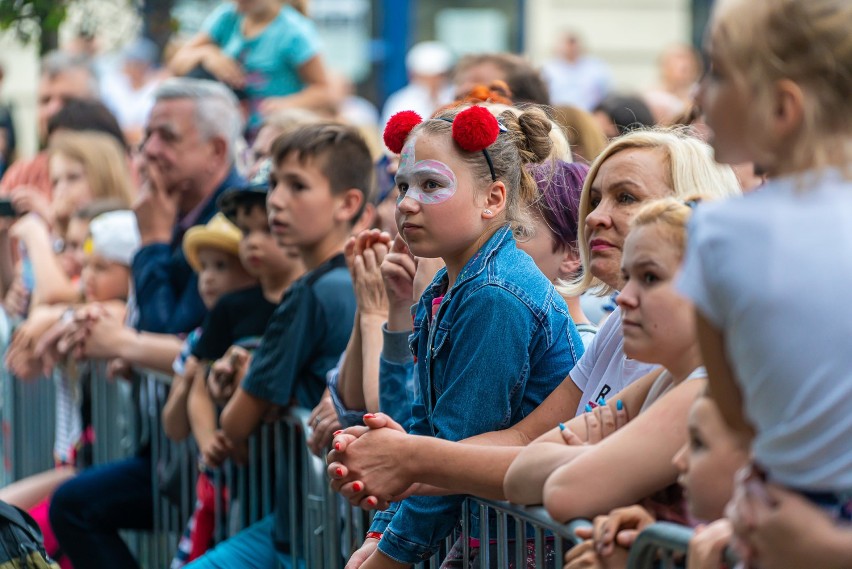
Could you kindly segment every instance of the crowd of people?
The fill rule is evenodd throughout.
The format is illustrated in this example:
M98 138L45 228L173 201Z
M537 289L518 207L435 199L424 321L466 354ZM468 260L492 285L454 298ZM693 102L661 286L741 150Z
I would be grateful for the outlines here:
M91 386L99 360L118 382L150 369L173 377L160 417L166 437L198 445L196 503L170 567L196 569L298 567L290 546L291 482L278 471L273 513L214 545L215 501L230 501L212 481L227 460L246 462L249 437L293 406L311 409L310 450L327 459L330 483L343 499L375 513L362 545L346 559L346 569L404 568L432 557L461 522L467 495L544 507L555 521L594 520L564 559L555 559L552 539L545 541L547 567L623 568L638 533L659 519L695 528L685 565L691 569L719 569L729 548L748 568L852 567L852 420L841 403L852 395L849 322L837 316L837 301L852 270L843 248L852 241L852 134L852 6L845 0L718 0L706 35L707 72L693 52L679 47L662 54L669 72L655 95L612 94L609 77L569 34L560 57L540 71L519 55L497 53L453 59L439 43L418 44L408 57L412 85L389 100L378 151L377 130L346 122L311 20L297 6L275 0L240 0L219 5L196 36L170 54L162 71L152 71L153 45L135 42L128 51L124 82L101 82L89 58L58 51L42 59L38 102L40 154L11 162L0 183L9 214L0 215L0 285L4 318L15 325L3 362L18 382L51 376L56 387L55 469L0 489L0 498L30 512L42 529L48 551L65 568L138 567L119 531L152 529L155 492L150 444L120 462L92 465ZM494 545L463 536L443 554L442 567L473 567ZM534 539L510 531L510 548L535 566ZM473 529L496 522L470 509Z

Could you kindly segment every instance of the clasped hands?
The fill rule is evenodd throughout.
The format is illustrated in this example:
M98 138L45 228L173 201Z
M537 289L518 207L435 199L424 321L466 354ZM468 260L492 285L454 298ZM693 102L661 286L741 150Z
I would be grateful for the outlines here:
M364 416L365 426L355 426L335 433L332 443L332 449L327 456L328 472L332 488L348 499L351 504L366 509L386 509L392 502L401 500L416 492L417 486L414 475L411 439L417 438L407 434L404 428L384 413L369 413Z

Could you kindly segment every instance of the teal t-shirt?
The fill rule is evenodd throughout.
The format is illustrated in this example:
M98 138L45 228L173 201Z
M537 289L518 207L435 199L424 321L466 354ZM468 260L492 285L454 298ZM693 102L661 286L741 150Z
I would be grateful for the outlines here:
M250 130L259 127L261 120L259 105L264 98L286 96L300 91L304 86L298 74L299 67L319 52L319 37L313 22L290 6L283 6L274 20L258 35L250 39L243 36L241 29L243 15L238 13L234 4L229 2L218 6L205 22L203 30L224 53L240 63L247 75L246 91L251 113L249 124Z

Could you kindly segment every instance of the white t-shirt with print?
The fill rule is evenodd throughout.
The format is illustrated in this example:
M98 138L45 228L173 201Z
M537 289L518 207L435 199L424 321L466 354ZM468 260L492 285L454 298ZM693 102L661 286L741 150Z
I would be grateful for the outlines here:
M852 284L852 182L843 180L839 172L831 170L819 177L812 173L809 178L782 178L770 182L756 193L718 203L699 205L690 226L687 254L678 287L693 300L703 315L724 334L726 351L743 396L745 415L757 430L752 450L756 461L767 470L772 480L797 489L815 491L847 491L852 489L852 414L848 408L852 399L852 319L849 307L849 291Z
M582 414L587 404L594 407L602 395L607 400L636 380L653 370L659 366L630 359L624 355L620 308L617 308L607 319L600 328L585 352L570 373L571 380L584 392L575 414Z

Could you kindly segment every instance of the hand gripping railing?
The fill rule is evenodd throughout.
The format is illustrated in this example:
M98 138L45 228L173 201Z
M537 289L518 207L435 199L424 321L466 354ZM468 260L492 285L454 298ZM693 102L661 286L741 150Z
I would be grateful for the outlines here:
M685 565L685 560L688 552L690 539L694 536L694 530L689 527L667 522L658 522L646 528L638 535L631 548L628 560L628 569L667 569ZM738 560L731 549L727 548L725 554L725 561L728 567L737 567Z
M628 569L665 569L674 567L677 559L683 559L687 553L689 541L693 534L693 530L688 527L666 522L658 522L646 528L638 535L631 548L628 563Z

